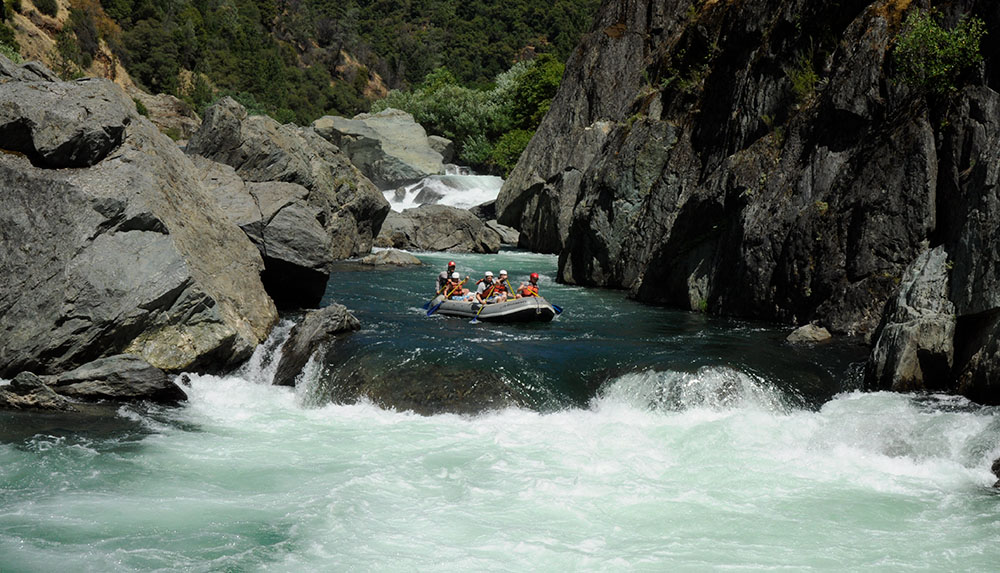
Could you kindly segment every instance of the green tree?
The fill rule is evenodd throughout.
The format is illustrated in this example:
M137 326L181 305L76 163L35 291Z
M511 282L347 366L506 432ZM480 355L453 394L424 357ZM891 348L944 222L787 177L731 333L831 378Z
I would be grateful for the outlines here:
M980 41L986 31L982 19L963 17L952 30L945 30L935 21L933 12L914 9L908 16L893 48L894 61L902 81L907 84L939 95L956 90L961 76L981 62Z

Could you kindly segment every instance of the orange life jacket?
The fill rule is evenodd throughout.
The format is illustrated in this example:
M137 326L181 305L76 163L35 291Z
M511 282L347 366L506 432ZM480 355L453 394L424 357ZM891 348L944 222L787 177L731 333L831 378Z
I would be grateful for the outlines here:
M533 296L539 296L539 291L537 285L533 285L529 284L524 286L520 288L520 293L522 297Z

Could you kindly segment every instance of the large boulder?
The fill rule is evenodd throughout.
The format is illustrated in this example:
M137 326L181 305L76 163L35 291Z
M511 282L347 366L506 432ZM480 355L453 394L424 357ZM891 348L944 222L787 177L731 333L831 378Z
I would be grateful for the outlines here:
M241 227L261 253L266 267L261 277L267 291L280 308L315 307L323 297L331 268L336 259L331 235L321 222L326 214L321 206L308 200L310 191L300 184L275 181L256 183L243 181L232 167L198 156L192 156L193 163L199 168L202 184L216 200L230 219Z
M51 168L90 166L102 160L121 145L125 137L126 128L136 115L134 105L121 91L109 90L104 80L88 79L75 82L52 81L47 78L37 81L18 81L11 79L0 84L0 140L5 150L22 152L38 165Z
M447 141L442 138L430 139L423 127L416 123L409 113L390 108L374 114L359 114L352 119L336 116L325 116L313 122L312 127L322 136L344 151L358 168L381 189L391 189L417 181L431 175L443 174L445 170L442 151L447 152Z
M318 220L329 236L330 255L337 260L368 253L390 207L383 195L350 161L338 148L318 135L314 129L280 124L268 116L249 116L245 108L228 96L207 110L200 130L189 141L185 151L231 166L242 179L248 182L286 182L301 185L309 191L305 201L319 210Z
M416 208L405 210L401 213L392 212L386 219L381 232L376 241L376 246L380 247L422 251L439 251L489 253L497 253L501 245L500 235L488 227L468 210L438 205L423 205Z
M15 109L10 100L31 86L36 106L52 109L53 117L77 117L81 132L102 132L105 121L94 127L85 121L90 102L111 102L125 114L122 144L110 151L102 138L83 138L91 147L75 155L104 159L86 169L49 169L26 155L0 152L0 234L4 248L0 250L0 378L26 371L55 375L100 358L124 353L135 354L157 368L169 371L222 368L243 361L267 335L278 316L258 277L263 265L257 250L202 189L192 163L173 142L135 112L133 104L117 86L101 79L67 83L35 79L14 90L15 79L0 85L0 109ZM94 96L83 100L72 95L76 88ZM0 138L0 149L15 140Z
M282 347L280 359L274 375L273 385L294 386L297 378L311 357L318 351L325 349L340 335L360 329L360 322L344 305L334 304L318 310L309 312L292 328L288 339Z
M165 93L157 94L150 94L135 87L130 87L127 91L129 96L143 104L147 111L147 116L163 133L176 140L186 141L201 127L201 120L188 104L174 96Z
M41 378L29 372L24 372L17 375L9 384L4 386L0 385L0 409L15 410L64 411L77 411L71 400L58 394L45 384Z
M163 370L154 367L138 356L128 355L119 355L93 361L70 371L50 377L47 381L48 386L59 395L80 399L126 401L146 400L162 403L172 403L186 400L186 395Z
M919 256L907 270L903 277L897 293L889 302L883 316L883 321L876 335L874 347L866 367L865 385L872 388L900 391L937 390L946 388L953 363L956 320L954 304L948 299L948 254L940 246Z

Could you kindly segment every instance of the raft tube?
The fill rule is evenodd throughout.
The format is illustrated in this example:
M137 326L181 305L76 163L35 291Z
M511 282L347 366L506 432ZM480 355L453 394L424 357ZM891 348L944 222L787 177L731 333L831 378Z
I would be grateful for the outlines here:
M431 308L441 302L440 306L435 312L439 314L467 318L475 318L479 321L500 322L549 322L557 315L555 308L542 297L527 297L516 299L511 299L504 302L488 304L480 311L481 303L455 300L444 300L444 296L438 296L430 304Z

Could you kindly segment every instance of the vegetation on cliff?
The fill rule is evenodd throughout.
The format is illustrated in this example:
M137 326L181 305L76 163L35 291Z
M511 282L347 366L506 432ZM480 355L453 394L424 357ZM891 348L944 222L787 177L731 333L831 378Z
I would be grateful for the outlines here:
M488 90L463 87L448 68L439 68L428 74L423 84L412 90L394 90L385 98L374 103L373 111L389 108L401 109L413 115L415 120L431 132L455 140L459 159L464 164L479 169L506 175L511 170L547 111L558 88L565 66L553 56L543 54L531 61L520 62L496 77L492 86Z
M307 0L181 0L169 4L150 0L70 0L61 6L53 0L41 0L22 7L18 0L5 0L0 9L0 48L13 55L18 49L13 27L4 23L12 13L40 12L60 20L53 67L65 78L82 75L98 57L103 43L118 58L135 81L148 91L178 96L199 110L222 95L232 95L252 112L269 114L277 119L305 124L324 114L355 115L391 89L420 85L429 72L447 66L456 85L487 89L494 78L517 61L548 53L563 62L591 22L599 0L558 0L550 5L536 5L524 0L409 0L402 2Z

